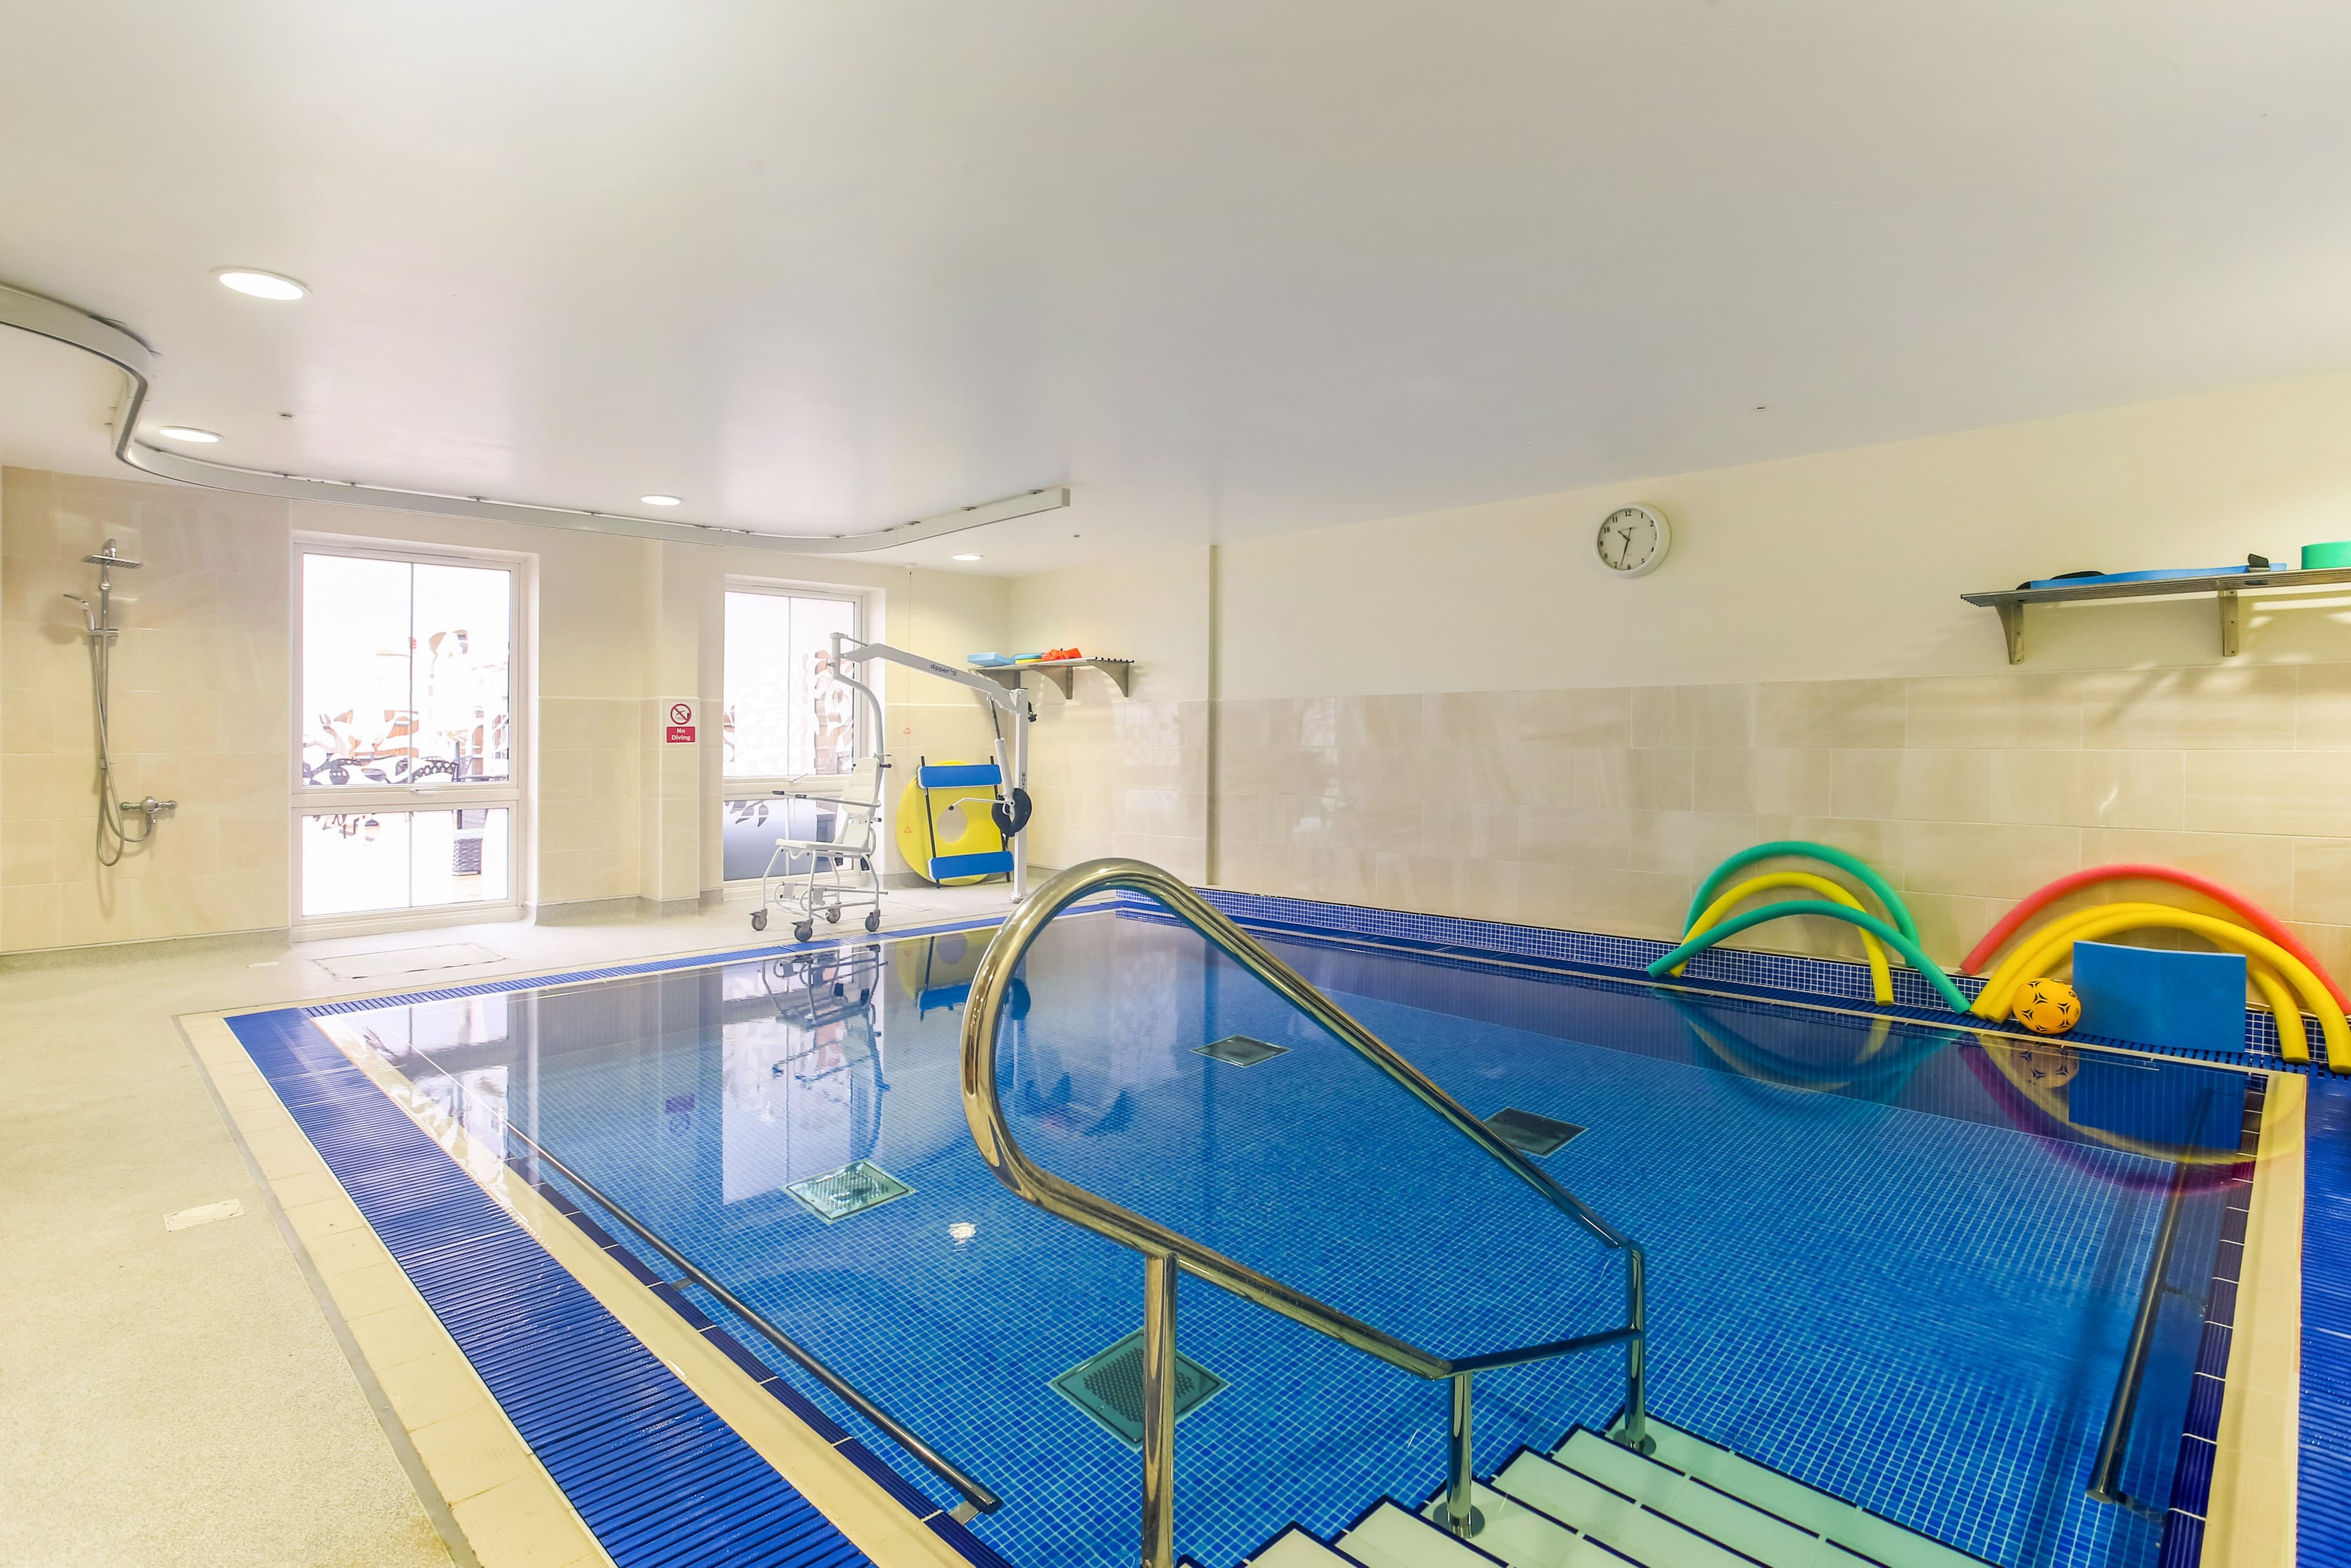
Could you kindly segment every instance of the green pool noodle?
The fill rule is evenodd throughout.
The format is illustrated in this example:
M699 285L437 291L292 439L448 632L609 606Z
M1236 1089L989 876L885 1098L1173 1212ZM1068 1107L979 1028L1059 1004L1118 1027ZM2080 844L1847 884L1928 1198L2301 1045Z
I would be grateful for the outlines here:
M1803 841L1775 841L1756 845L1728 857L1699 885L1684 923L1686 930L1697 921L1723 884L1738 871L1760 859L1800 857L1815 859L1848 873L1862 882L1888 912L1903 935L1915 946L1918 936L1915 920L1889 883L1861 858L1832 846Z
M1823 900L1782 901L1748 910L1729 917L1697 937L1685 942L1646 967L1651 978L1664 978L1672 968L1729 936L1771 920L1799 915L1822 915L1842 920L1873 935L1899 952L1957 1012L1969 1013L1970 1004L1943 970L1927 956L1913 938L1870 915Z

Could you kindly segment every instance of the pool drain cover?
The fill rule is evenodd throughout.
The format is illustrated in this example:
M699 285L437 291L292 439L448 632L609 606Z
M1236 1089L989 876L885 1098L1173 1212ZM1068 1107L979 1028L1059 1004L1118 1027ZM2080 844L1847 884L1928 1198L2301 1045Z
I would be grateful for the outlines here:
M1508 1145L1525 1154L1537 1156L1551 1155L1585 1129L1580 1126L1516 1108L1508 1108L1485 1119L1486 1124Z
M783 1189L820 1219L829 1224L865 1211L914 1192L913 1188L870 1161L860 1159L840 1168L789 1185Z
M1053 1388L1127 1447L1140 1450L1143 1429L1143 1334L1136 1332L1050 1381ZM1180 1421L1228 1385L1225 1381L1179 1352L1176 1358L1176 1418Z
M1222 1062L1240 1067L1255 1066L1286 1052L1288 1049L1250 1037L1236 1034L1195 1049L1195 1052Z

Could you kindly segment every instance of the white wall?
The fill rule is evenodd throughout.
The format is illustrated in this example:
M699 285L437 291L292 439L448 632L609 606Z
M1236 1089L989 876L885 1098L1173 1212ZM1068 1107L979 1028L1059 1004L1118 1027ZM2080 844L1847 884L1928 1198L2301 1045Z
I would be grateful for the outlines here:
M1256 697L1951 674L2006 667L1994 613L1960 603L1958 595L2081 568L2113 570L2241 563L2248 549L2285 557L2305 542L2351 537L2351 374L2304 379L2060 419L1247 541L1220 551L1221 696ZM2209 601L2035 611L2029 620L2031 669L2147 667L2205 663L2215 655L2214 610ZM1611 580L1591 558L1598 521L1626 499L1660 504L1675 525L1676 549L1663 569L1638 581ZM2344 657L2345 601L2314 611L2262 610L2245 642L2252 663Z
M1195 881L1207 879L1209 829L1210 552L1195 549L1114 565L1081 567L1021 578L1011 584L1008 621L1013 653L1074 646L1089 655L1134 658L1132 697L1122 697L1104 674L1078 672L1069 699L1041 677L1031 678L1040 710L1032 747L1030 855L1038 865L1065 866L1106 854L1137 855Z
M2013 900L2060 872L2125 860L2161 861L2231 883L2287 919L2338 969L2351 964L2351 597L2247 602L2243 654L2222 661L2212 600L2095 604L2030 613L2025 664L2009 667L1996 617L1958 596L2070 570L2231 564L2252 549L2289 560L2303 543L2351 536L2351 375L2330 375L1973 433L1250 540L1113 569L1055 573L1014 584L1012 622L1029 643L1055 641L1065 624L1132 652L1163 690L1211 693L1205 850L1214 881L1257 891L1654 936L1675 935L1695 882L1729 852L1774 837L1821 838L1869 857L1911 898L1937 956L1954 959ZM1103 719L1055 788L1077 806L1039 830L1066 859L1120 848L1119 824L1090 807L1156 758L1157 731ZM1661 505L1677 529L1675 555L1648 579L1613 580L1592 560L1591 536L1612 507L1634 498ZM1756 930L1754 944L1851 950L1848 934L1779 924ZM1203 612L1181 586L1206 570L1213 591Z

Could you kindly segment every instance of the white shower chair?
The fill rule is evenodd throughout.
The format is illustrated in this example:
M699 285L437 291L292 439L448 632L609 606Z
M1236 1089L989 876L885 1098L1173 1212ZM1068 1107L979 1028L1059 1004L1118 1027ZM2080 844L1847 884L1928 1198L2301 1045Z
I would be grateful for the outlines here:
M845 773L800 776L772 791L787 800L785 822L789 827L791 801L831 807L832 836L829 839L778 838L761 879L759 904L750 917L753 930L766 930L771 907L795 914L794 940L810 941L819 915L831 923L838 923L848 907L865 906L864 930L877 932L881 923L880 820L883 760L868 756ZM791 871L792 860L806 857L805 871ZM853 861L861 869L852 881L849 867Z

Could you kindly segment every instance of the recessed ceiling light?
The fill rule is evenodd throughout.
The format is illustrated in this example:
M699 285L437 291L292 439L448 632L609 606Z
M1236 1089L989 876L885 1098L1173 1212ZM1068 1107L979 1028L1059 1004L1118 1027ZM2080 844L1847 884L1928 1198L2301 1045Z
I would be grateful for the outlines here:
M223 268L213 275L223 286L243 294L269 300L288 301L304 298L309 291L306 285L285 276L247 268Z
M681 498L672 496L655 494L640 497L642 504L658 507L674 507L682 504Z
M958 561L976 561L983 559L980 555L974 553L960 553L953 556L953 559Z
M158 428L156 434L164 438L178 442L204 444L215 444L221 439L217 434L193 427L179 425L168 425Z

